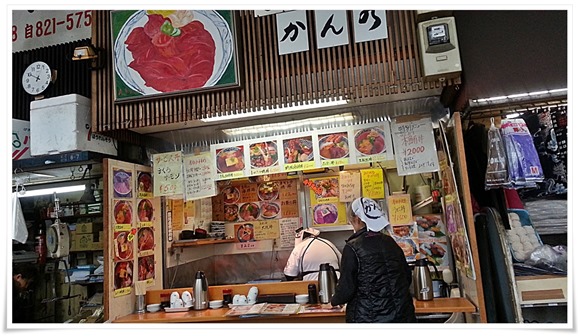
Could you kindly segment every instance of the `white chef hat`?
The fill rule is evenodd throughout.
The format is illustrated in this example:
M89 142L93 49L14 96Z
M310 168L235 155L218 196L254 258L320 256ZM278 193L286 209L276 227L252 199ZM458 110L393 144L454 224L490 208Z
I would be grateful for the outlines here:
M308 228L304 229L300 228L296 230L295 239L295 245L296 245L303 241L305 233L308 233L313 236L318 236L320 233L320 231L316 229L312 228Z
M351 204L351 208L354 214L362 220L366 225L368 230L378 232L387 226L389 223L384 212L378 203L372 199L368 198L362 197L354 200Z

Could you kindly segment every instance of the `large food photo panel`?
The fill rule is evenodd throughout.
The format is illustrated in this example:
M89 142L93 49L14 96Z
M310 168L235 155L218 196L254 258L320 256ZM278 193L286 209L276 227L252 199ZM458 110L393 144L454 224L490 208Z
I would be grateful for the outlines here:
M234 87L239 85L235 20L235 12L226 10L120 10L111 12L111 27L113 42L113 60L115 79L115 100L119 101L223 87Z

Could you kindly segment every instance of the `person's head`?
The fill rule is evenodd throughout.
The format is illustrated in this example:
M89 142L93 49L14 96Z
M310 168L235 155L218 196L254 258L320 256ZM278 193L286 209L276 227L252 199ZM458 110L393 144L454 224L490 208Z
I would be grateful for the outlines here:
M17 285L19 290L23 291L27 289L34 281L37 271L35 266L31 264L20 264L13 267L13 278L15 285Z
M390 224L389 223L382 209L378 203L372 199L362 197L354 200L347 208L347 220L352 225L355 232L365 227L370 231L378 232Z

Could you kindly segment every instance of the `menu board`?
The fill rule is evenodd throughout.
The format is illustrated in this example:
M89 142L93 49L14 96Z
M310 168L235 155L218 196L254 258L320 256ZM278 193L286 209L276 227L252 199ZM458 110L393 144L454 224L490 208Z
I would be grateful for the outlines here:
M439 164L431 119L430 117L413 120L409 120L405 117L401 118L397 118L391 125L394 146L397 150L395 152L395 159L397 167L397 171L399 176L439 171Z
M256 240L275 239L279 238L280 234L280 229L278 221L267 220L263 221L254 222L254 235Z
M381 168L375 168L371 169L364 169L360 171L361 175L362 183L362 193L363 197L374 199L382 199L385 197L384 186L384 179L383 172Z
M219 218L227 222L251 222L265 220L277 220L281 218L298 217L299 214L298 203L297 180L289 180L271 181L259 183L246 183L226 186L221 190L220 194L212 204L214 214L213 219ZM223 214L216 217L215 212L220 212Z
M339 176L328 176L330 177L316 178L303 181L310 188L310 203L312 208L311 212L313 221L312 222L312 227L321 226L347 225L346 208L345 204L340 202L339 197Z
M283 218L279 220L280 234L280 240L278 244L280 248L293 248L295 244L295 230L300 227L301 227L299 218Z
M183 158L183 162L185 178L185 200L192 200L210 197L216 195L216 184L214 180L215 171L211 157L211 153L208 152L197 155L185 155Z
M154 188L154 197L163 196L168 196L182 194L183 192L183 183L184 183L182 171L182 155L180 151L174 151L176 152L171 152L159 154L153 154Z

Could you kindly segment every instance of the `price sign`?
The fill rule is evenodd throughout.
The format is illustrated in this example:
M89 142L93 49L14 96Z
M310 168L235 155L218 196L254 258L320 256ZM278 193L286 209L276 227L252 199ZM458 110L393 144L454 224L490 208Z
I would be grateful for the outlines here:
M391 125L391 130L395 151L395 158L398 176L439 171L439 166L432 124L430 116L416 120L406 120L402 118L396 120Z
M380 199L384 198L384 182L382 169L377 168L375 169L367 169L361 170L362 188L362 193L363 197L374 199Z
M390 224L394 226L398 225L409 224L413 223L412 213L412 209L409 194L401 194L399 195L395 195L389 196L387 200L389 220Z
M167 196L179 194L183 194L183 185L184 181L182 171L182 155L180 151L172 152L153 155L154 185L154 197L163 196Z
M216 184L214 180L215 170L210 152L206 152L198 155L188 155L184 156L183 161L185 177L185 200L192 200L215 196L217 193L216 188Z

